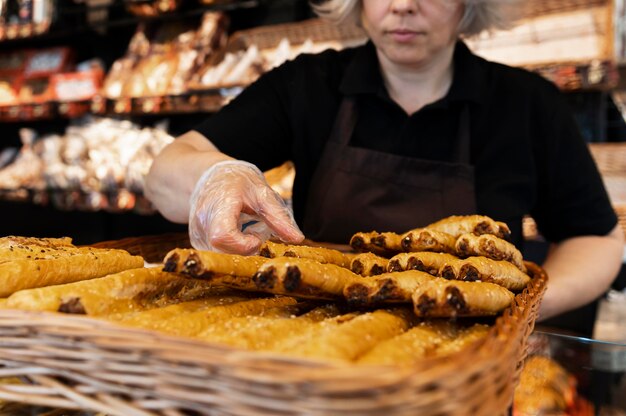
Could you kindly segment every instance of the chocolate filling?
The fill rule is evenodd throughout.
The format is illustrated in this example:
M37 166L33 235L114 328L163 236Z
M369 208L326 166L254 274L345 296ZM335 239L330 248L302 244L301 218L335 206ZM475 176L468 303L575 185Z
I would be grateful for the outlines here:
M464 313L468 312L468 308L463 295L458 288L452 286L446 288L446 303L458 312Z
M301 279L301 272L297 266L288 266L283 282L284 287L286 291L291 292L297 290L300 285Z
M449 265L447 265L443 267L441 271L441 276L449 280L453 280L456 279L456 275L455 275L453 267Z
M425 315L427 314L436 307L436 300L424 294L419 297L419 298L416 305L416 309L419 311L420 315Z
M356 306L362 306L367 305L369 301L368 298L369 294L369 290L367 286L360 284L355 284L348 287L345 294L349 305Z
M81 302L79 297L73 297L63 302L58 308L58 312L70 314L77 314L86 315L87 313L82 303Z
M481 280L481 276L478 270L476 267L469 265L463 265L460 270L459 278L462 280L469 281L474 281Z
M253 281L257 287L257 288L262 289L273 289L276 283L277 278L276 277L276 270L274 267L270 267L265 270L258 272L253 276Z
M355 260L352 264L351 270L355 273L361 275L362 275L364 271L364 267L363 263L359 260Z
M174 272L176 271L178 262L180 257L177 253L175 253L168 257L163 267L163 271L168 272Z
M404 271L404 269L402 268L399 260L393 260L389 262L388 268L389 272L393 272Z

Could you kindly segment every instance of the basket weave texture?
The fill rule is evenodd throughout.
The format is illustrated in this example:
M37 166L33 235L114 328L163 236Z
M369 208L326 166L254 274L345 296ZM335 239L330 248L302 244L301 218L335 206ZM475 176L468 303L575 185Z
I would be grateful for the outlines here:
M547 280L545 273L536 265L528 263L529 271L534 278L526 289L516 296L514 304L499 317L487 338L455 355L422 360L413 366L363 366L315 362L244 350L122 326L88 317L41 312L0 310L0 377L22 377L27 383L18 385L0 385L0 400L72 409L87 409L120 416L145 415L182 415L190 412L209 415L410 415L503 415L507 412L526 352L527 338L531 332ZM120 244L134 252L133 242L141 246L141 239L126 239ZM171 235L161 249L167 249L177 237ZM155 249L158 245L155 238L148 238L148 245Z

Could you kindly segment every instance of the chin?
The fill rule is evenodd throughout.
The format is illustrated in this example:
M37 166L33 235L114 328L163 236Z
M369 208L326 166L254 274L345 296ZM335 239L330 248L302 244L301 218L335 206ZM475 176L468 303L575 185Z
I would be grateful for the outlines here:
M386 51L385 56L392 62L399 65L418 65L427 61L428 59L427 55L423 53L420 53L414 50L402 50L398 51Z

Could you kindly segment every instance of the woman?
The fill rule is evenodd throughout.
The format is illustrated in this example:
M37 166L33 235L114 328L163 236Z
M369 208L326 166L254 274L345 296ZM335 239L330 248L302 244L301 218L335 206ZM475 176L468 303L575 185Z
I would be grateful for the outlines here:
M321 15L338 20L357 18L371 39L366 45L344 51L302 56L265 75L218 114L165 149L155 162L148 178L148 195L167 219L179 222L190 221L190 234L195 247L253 254L269 233L289 243L298 243L306 236L312 240L345 243L353 232L373 229L400 232L427 224L448 215L480 213L510 224L516 245L522 244L521 221L530 212L545 237L554 243L544 266L551 278L542 308L544 318L590 302L605 291L620 268L623 238L594 163L555 87L537 75L479 59L458 39L504 24L498 1L422 0L330 0L317 7ZM293 198L295 221L259 172L292 159L297 169ZM242 224L251 218L260 221L241 232Z

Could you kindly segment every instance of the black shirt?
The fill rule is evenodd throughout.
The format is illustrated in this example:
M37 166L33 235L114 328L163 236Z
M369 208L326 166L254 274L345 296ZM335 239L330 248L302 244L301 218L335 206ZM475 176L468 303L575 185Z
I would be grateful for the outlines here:
M296 167L293 200L295 219L301 226L306 210L306 199L310 182L344 95L356 97L360 115L350 145L424 159L451 161L457 137L460 112L466 104L470 110L471 163L475 166L475 181L478 213L509 223L515 244L521 244L521 219L527 213L534 217L542 234L552 242L579 235L605 235L618 223L598 171L567 107L557 88L536 74L487 61L472 54L463 42L458 42L454 54L454 78L446 96L410 115L390 99L383 82L374 45L370 42L363 46L342 51L327 51L317 55L302 55L263 76L218 113L195 129L211 140L219 150L233 157L254 163L263 171L292 159Z

